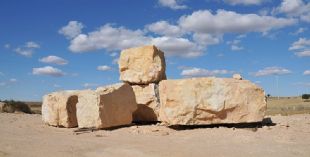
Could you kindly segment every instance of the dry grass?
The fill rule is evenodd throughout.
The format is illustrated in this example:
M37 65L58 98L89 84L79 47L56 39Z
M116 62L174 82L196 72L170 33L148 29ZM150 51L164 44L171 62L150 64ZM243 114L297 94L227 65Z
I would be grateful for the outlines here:
M300 97L280 97L279 99L275 97L271 97L267 99L267 115L278 115L276 114L286 115L299 114L310 113L310 101L305 100Z

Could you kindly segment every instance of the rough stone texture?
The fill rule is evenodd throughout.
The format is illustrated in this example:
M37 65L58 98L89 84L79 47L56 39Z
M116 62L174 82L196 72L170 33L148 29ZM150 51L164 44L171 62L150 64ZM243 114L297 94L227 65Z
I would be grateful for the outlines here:
M1 102L0 103L0 112L4 112L5 103Z
M138 106L138 108L133 114L133 121L139 122L139 121L143 122L152 121L158 121L159 109L159 100L157 99L155 89L156 91L156 86L153 82L152 84L146 85L133 85L132 87L135 94L136 101Z
M119 61L120 80L127 82L131 84L144 84L155 83L160 81L166 79L165 68L165 62L164 53L154 46L146 46L142 47L139 47L122 50Z
M137 106L135 98L132 87L126 83L120 83L104 87L100 87L96 89L96 91L87 90L80 92L77 106L77 110L78 124L79 128L106 128L124 125L132 124L132 116L133 112L137 109Z
M48 94L43 97L42 112L42 118L45 123L49 125L55 126L68 127L68 128L72 127L76 127L78 124L77 125L76 109L76 105L78 101L78 91L59 91L61 92L56 92Z
M264 90L247 80L238 80L231 78L212 78L197 78L178 80L165 80L160 82L159 91L161 107L160 108L160 119L165 122L171 125L199 125L208 124L231 123L236 123L259 122L264 118L266 107L266 103Z
M242 80L243 79L241 75L239 74L233 74L233 78L238 80Z

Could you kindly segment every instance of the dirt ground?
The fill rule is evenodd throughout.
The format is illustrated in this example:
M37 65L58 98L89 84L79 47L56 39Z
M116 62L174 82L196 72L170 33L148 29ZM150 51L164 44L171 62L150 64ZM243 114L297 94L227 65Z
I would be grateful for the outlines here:
M68 129L51 127L43 124L41 120L41 115L35 114L16 114L0 113L0 157L7 156L18 156L33 157L37 156L54 157L69 156L92 157L102 156L107 157L143 157L147 156L154 157L161 156L165 157L212 156L237 156L235 157L249 156L253 157L272 156L287 157L289 156L310 157L310 114L304 114L285 116L271 116L272 123L267 123L262 126L257 124L249 125L201 127L180 127L170 128L156 124L150 125L134 125L110 130L106 130L75 132L77 128Z

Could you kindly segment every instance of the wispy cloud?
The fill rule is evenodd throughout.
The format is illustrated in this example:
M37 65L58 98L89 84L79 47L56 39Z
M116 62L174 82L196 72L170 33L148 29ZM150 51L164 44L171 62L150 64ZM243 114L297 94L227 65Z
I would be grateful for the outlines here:
M234 51L239 51L245 49L241 46L240 45L241 40L237 39L236 39L232 41L228 41L227 44L231 46L231 50Z
M223 0L224 2L229 4L232 5L259 5L263 3L269 1L267 0Z
M27 42L26 41L25 47L28 48L37 49L35 48L40 48L40 45L38 43L31 41Z
M44 57L38 60L41 62L46 63L48 63L60 65L64 65L68 64L68 61L60 57L51 55L50 56Z
M101 66L97 66L97 70L102 71L107 71L113 69L109 66L105 65L99 65Z
M33 67L32 74L35 75L44 75L56 77L60 77L65 75L66 74L59 69L55 68L51 66L44 66L46 67L34 68Z
M310 39L304 38L299 38L299 40L294 42L289 48L289 50L294 51L295 55L299 56L300 57L310 57Z
M255 76L258 77L264 76L275 75L283 75L292 73L291 71L285 68L279 67L273 66L275 67L267 67L252 74Z
M84 83L82 86L85 88L93 88L99 85L96 83Z
M300 27L302 28L297 28L299 29L294 32L290 34L294 35L298 35L304 33L307 29L308 28Z
M21 55L26 57L30 57L35 53L35 49L39 49L40 47L41 46L37 43L32 41L27 41L29 42L26 42L24 46L20 46L14 49L15 52Z
M211 70L200 68L193 67L191 68L186 68L182 70L181 75L185 77L196 77L211 76L215 76L219 75L230 74L234 73L234 71L226 70L225 69L219 70Z
M310 75L310 70L305 70L303 73L303 75Z

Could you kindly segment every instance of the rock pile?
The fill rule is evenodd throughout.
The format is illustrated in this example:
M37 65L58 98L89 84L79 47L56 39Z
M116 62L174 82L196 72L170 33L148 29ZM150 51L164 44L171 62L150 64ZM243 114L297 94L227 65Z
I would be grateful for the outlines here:
M259 122L264 118L266 107L265 93L261 88L247 80L243 80L240 74L233 75L233 78L217 78L213 77L172 80L166 80L164 53L154 46L146 46L123 50L120 55L119 64L120 80L124 82L104 87L100 87L95 90L67 91L55 92L44 96L43 100L42 113L43 121L47 124L54 126L88 128L106 128L130 124L133 122L144 122L161 121L169 125L200 125L226 123L240 123Z
M134 122L158 121L159 113L159 103L158 96L156 95L158 87L159 82L166 79L166 75L165 70L166 66L165 63L164 53L155 46L145 46L141 47L126 49L121 52L119 60L119 64L120 80L129 83L132 87L135 94L136 100L138 105L138 109L134 112L133 117Z

